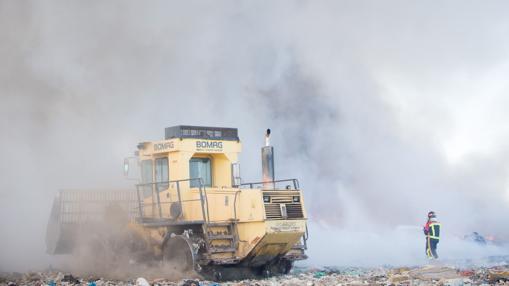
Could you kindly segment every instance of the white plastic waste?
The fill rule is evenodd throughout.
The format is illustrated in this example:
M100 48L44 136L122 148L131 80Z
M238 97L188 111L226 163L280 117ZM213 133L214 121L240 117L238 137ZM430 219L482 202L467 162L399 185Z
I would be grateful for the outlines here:
M150 285L146 279L141 277L139 278L137 278L136 283L137 286L150 286Z

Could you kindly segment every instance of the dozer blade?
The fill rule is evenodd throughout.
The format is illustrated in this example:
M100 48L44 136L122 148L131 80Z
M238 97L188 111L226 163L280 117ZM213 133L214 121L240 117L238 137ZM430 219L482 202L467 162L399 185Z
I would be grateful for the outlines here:
M132 190L110 191L65 190L61 190L54 200L52 209L47 228L46 238L47 254L71 254L78 243L78 239L92 230L102 229L98 226L105 226L125 225L130 222L134 221L137 213L137 203L136 192Z

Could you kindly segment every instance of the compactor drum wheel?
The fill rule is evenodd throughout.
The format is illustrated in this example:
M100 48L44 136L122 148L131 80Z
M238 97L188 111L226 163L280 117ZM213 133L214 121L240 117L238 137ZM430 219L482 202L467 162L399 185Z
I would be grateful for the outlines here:
M163 260L165 267L178 272L185 272L194 270L195 259L192 248L192 243L186 237L180 236L173 236L168 239L163 247Z
M291 270L293 267L293 262L288 260L281 260L279 263L279 274L281 274L285 275L289 274Z
M280 259L264 266L258 268L253 269L253 271L258 272L260 276L267 278L273 276L284 275L289 274L293 266L293 262L285 259Z

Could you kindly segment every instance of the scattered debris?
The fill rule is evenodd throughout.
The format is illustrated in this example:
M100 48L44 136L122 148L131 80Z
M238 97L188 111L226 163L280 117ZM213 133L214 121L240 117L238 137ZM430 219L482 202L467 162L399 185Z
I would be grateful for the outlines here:
M475 275L475 271L472 269L468 269L464 270L461 270L459 274L464 277L471 277Z
M488 277L490 281L491 282L504 281L509 281L509 266L505 266L503 267L498 267L488 270Z
M464 240L471 241L481 245L486 245L487 243L487 242L484 236L483 236L477 232L471 232L473 233L464 236Z
M460 278L461 277L456 269L451 268L447 267L443 267L430 265L431 266L427 266L409 271L409 275L414 279L422 280L427 281L431 280L450 279Z
M182 285L183 286L201 286L200 281L194 280L185 280Z
M67 282L71 284L81 284L81 281L78 279L74 277L72 276L74 275L69 274L68 275L64 275L63 279L60 280L63 282Z
M289 286L314 286L337 285L353 286L380 285L426 285L449 286L476 285L509 285L509 264L499 265L490 267L470 267L466 268L431 265L420 267L388 267L372 268L350 267L299 268L290 275L281 276L258 280L247 280L222 282L204 281L193 279L187 279L176 281L161 278L150 280L141 277L133 280L110 280L102 278L89 279L59 272L32 272L24 274L14 273L0 273L0 286L17 285L73 285L104 286L114 285L129 286L137 285L142 286L257 286L272 286L276 285Z
M136 282L136 286L150 286L150 285L146 279L141 277L137 279Z

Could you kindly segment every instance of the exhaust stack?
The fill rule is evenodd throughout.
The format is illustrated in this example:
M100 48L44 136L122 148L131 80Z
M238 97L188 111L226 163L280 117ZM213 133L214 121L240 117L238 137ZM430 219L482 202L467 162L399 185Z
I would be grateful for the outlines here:
M274 169L274 150L272 146L270 146L270 133L271 133L270 129L267 129L265 137L265 146L261 149L262 159L262 179L264 188L274 188L274 182L275 178Z

